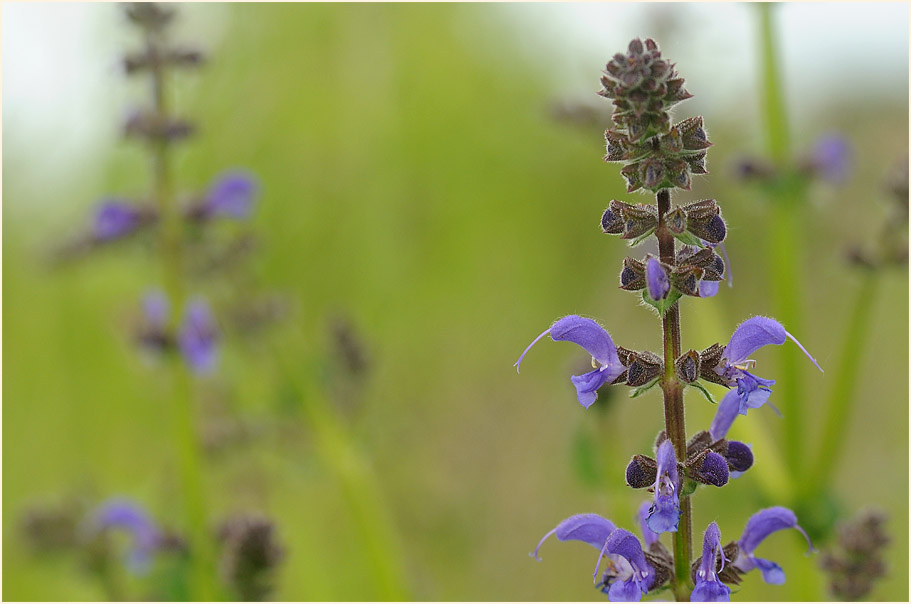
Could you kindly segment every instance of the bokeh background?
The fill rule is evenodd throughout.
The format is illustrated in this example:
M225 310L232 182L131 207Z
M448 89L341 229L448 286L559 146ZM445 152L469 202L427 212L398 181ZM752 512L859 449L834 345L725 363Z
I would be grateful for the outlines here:
M611 198L645 201L626 192L617 166L601 162L610 104L594 94L605 62L636 36L654 36L696 96L676 109L675 116L703 115L715 146L709 151L709 170L681 200L716 198L723 207L735 284L711 300L682 302L684 348L725 343L735 325L752 314L777 315L767 289L776 276L768 261L769 204L760 190L737 179L737 162L763 153L757 8L748 4L402 4L183 5L175 38L200 45L211 57L203 70L178 77L174 105L200 122L200 133L177 153L177 182L186 193L202 189L223 169L241 167L257 175L263 190L250 228L259 243L237 281L197 282L192 288L222 300L243 292L268 292L281 308L280 319L251 336L225 330L220 369L196 386L199 433L206 435L205 484L213 519L237 511L259 511L273 519L287 554L276 576L274 599L359 600L383 597L367 571L372 556L347 510L346 491L295 405L275 350L292 369L298 353L327 359L320 386L327 403L373 474L388 512L389 555L407 583L408 597L428 600L604 600L589 581L595 555L586 545L547 543L539 564L527 556L542 535L570 513L598 512L629 528L643 494L623 486L623 471L632 453L648 451L663 419L659 392L632 400L619 388L586 411L578 405L567 376L589 362L577 347L542 341L517 374L511 365L531 339L561 315L575 313L598 318L622 346L658 349L658 319L616 284L624 243L600 234L597 220ZM137 353L130 332L142 294L158 284L159 270L148 245L133 241L61 268L48 262L49 252L88 224L90 210L104 195L145 195L151 181L142 147L121 139L121 120L145 96L145 86L122 77L117 57L139 42L116 5L5 4L3 8L3 589L5 599L94 600L106 595L71 555L37 555L21 529L30 508L73 498L95 502L117 494L139 500L165 525L180 528L174 448L156 366ZM908 160L908 6L901 3L776 5L775 16L794 154L809 152L820 136L839 132L853 147L851 172L844 184L815 183L805 197L802 342L826 369L835 367L849 306L861 278L843 259L846 245L873 241L891 203L881 183L894 163ZM908 598L908 280L904 268L886 273L866 309L872 316L849 428L830 487L844 518L873 503L889 514L888 577L877 584L873 599ZM757 467L722 490L700 491L694 501L696 531L716 519L726 540L738 537L747 518L787 489L784 420L765 409L735 423L732 434L755 445ZM807 556L796 533L770 537L761 552L786 568L788 584L770 587L751 574L735 597L744 600L828 599L817 556ZM354 333L369 363L354 386L331 374L338 322ZM834 378L803 363L807 446L811 451ZM707 426L715 409L697 394L687 396L689 432ZM759 375L776 377L777 349L758 352Z

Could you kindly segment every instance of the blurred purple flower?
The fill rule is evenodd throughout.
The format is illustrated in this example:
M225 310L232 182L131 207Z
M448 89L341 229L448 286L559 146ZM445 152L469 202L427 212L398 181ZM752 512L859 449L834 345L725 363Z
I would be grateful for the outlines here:
M154 290L147 293L142 299L143 315L143 321L138 334L138 341L143 347L156 354L164 352L172 342L169 335L167 322L169 313L169 301L162 291Z
M169 303L167 297L159 290L152 290L146 294L143 298L142 304L145 318L149 327L163 331L165 329L169 312Z
M102 202L96 209L92 227L92 235L95 241L106 242L124 237L136 230L142 221L142 214L139 209L124 201L113 199Z
M753 553L763 540L773 533L780 530L794 528L801 532L808 542L811 552L813 547L809 537L806 533L797 523L796 515L790 510L784 507L776 506L759 511L750 518L738 543L739 552L732 565L743 572L747 572L755 568L759 568L766 583L775 584L783 584L785 580L785 574L779 565L771 561L755 557Z
M818 364L794 336L787 332L782 325L773 319L765 317L754 317L745 321L738 326L724 350L722 358L714 370L730 387L737 385L738 414L746 415L748 409L761 407L769 398L774 380L765 379L754 375L746 370L755 366L755 361L748 358L753 352L766 345L771 344L782 345L790 338L822 372ZM728 407L724 407L726 421L732 407L733 397L729 391L720 405L728 401ZM721 405L715 420L723 413ZM730 426L731 418L726 426Z
M679 506L679 476L677 470L677 463L673 446L670 440L666 439L659 446L657 452L657 477L654 487L654 502L649 511L647 519L647 526L656 533L669 532L676 532L678 527L680 511Z
M203 203L201 211L204 217L222 216L242 220L249 217L258 189L256 182L250 175L240 172L228 172L217 178L210 188Z
M93 514L94 528L99 531L114 530L122 530L131 536L132 542L126 558L126 565L133 572L142 573L147 570L152 555L162 545L162 534L156 525L141 506L136 503L126 499L112 499L101 505Z
M843 183L847 178L851 167L852 152L851 147L845 138L838 134L829 134L819 138L813 149L811 162L815 172L825 180L835 184Z
M730 601L730 588L721 582L716 571L716 562L720 553L722 571L726 561L722 548L720 531L716 523L712 522L707 528L704 535L703 551L700 565L696 573L696 584L689 600L695 602L725 602Z
M217 331L214 318L207 303L200 299L188 302L183 322L178 338L178 344L186 362L192 371L199 374L211 372L215 367L217 359Z
M616 348L609 334L593 320L575 315L569 315L558 320L548 329L541 333L525 350L514 365L518 371L521 363L530 348L548 333L554 341L570 341L582 347L592 356L594 371L578 376L571 376L571 380L576 388L578 401L586 408L590 407L597 398L597 391L603 384L611 382L622 374L625 369L620 362Z

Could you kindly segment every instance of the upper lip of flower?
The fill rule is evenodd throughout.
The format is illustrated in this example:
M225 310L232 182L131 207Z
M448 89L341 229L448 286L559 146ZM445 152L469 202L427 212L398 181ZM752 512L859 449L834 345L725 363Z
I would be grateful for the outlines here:
M582 347L592 356L594 371L578 376L572 376L571 380L576 388L579 402L587 409L597 398L597 389L619 377L625 369L620 361L616 347L607 331L591 319L573 315L569 315L558 320L549 328L536 337L525 350L514 365L518 372L525 355L540 339L549 334L554 341L570 341ZM594 365L595 360L600 366Z

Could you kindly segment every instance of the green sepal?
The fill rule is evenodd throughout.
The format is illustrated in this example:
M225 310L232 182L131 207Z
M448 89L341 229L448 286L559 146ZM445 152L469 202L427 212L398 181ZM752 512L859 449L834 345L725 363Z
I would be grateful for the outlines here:
M643 394L652 388L660 382L660 378L656 378L648 383L642 386L636 388L630 391L630 398L635 398Z
M669 307L676 303L682 295L677 289L672 288L667 297L661 300L653 300L648 294L647 288L642 290L642 297L645 302L656 309L662 317Z
M653 228L648 231L637 237L629 242L629 247L633 247L637 245L649 237L652 236L656 229Z
M672 233L675 238L679 240L685 244L695 246L699 248L704 248L705 246L702 242L702 240L694 235L688 231L683 231L685 232L678 234Z
M712 396L700 382L696 381L686 385L695 388L699 390L705 397L709 402L713 404L717 404L717 403Z

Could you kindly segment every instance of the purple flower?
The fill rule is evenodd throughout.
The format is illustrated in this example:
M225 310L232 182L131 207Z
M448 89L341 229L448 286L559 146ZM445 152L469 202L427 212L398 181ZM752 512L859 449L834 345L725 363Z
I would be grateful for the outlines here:
M820 138L813 149L811 163L816 172L825 180L835 184L844 182L847 178L851 165L851 147L845 138L837 134L830 134Z
M220 176L212 185L203 203L202 210L202 215L206 217L221 216L242 220L249 217L258 188L256 183L252 177L242 172L230 172Z
M124 201L112 199L103 202L97 207L93 221L92 234L96 241L105 242L115 240L127 236L137 229L142 221L142 214L139 209Z
M719 281L714 281L702 280L699 284L699 297L705 298L712 297L718 294L719 288Z
M776 531L792 528L799 530L807 540L811 551L813 551L812 543L804 530L798 525L795 514L787 508L776 506L759 511L749 519L738 542L739 552L732 565L743 572L747 572L755 568L759 568L766 583L775 584L783 584L785 580L785 574L779 565L769 560L758 558L753 553L763 540Z
M659 446L657 452L657 478L654 488L655 495L654 502L649 511L647 519L647 526L656 533L669 532L676 532L678 527L680 511L678 490L679 482L676 459L673 446L670 440L666 439Z
M616 526L610 521L596 514L579 514L570 517L563 521L541 539L531 556L540 561L538 553L542 545L550 536L555 534L560 541L575 540L590 544L596 549L601 551L610 533L616 530Z
M650 548L653 544L659 541L659 534L650 529L647 522L648 517L651 507L651 503L648 501L643 501L638 510L637 515L637 520L645 542L646 548Z
M160 546L162 541L162 536L158 528L141 507L134 502L124 499L113 499L101 505L95 512L93 518L95 530L101 531L114 529L123 531L131 536L132 542L126 558L126 564L131 571L141 573L147 570L151 556Z
M203 300L198 299L190 302L187 307L183 323L178 338L178 344L188 366L196 373L208 373L214 369L217 358L217 333L214 319L208 306Z
M560 541L576 540L587 543L599 551L594 576L596 582L603 557L608 557L608 567L601 579L602 591L608 594L610 601L640 601L642 596L655 586L657 575L655 570L646 559L640 542L633 534L626 530L617 528L612 522L596 514L579 514L566 519L542 538L535 550L531 555L539 560L538 553L546 539L555 534Z
M648 295L655 300L660 300L666 298L671 289L670 281L666 272L659 261L653 257L649 257L646 266L646 280Z
M575 315L570 315L557 320L553 325L538 336L526 349L514 365L518 371L521 363L530 348L548 333L553 341L570 341L582 347L592 356L594 371L578 376L571 376L571 380L576 388L578 401L586 408L590 407L597 398L597 390L606 383L610 383L622 374L625 369L619 359L616 348L609 334L593 320Z
M162 292L155 290L146 294L142 301L144 322L138 335L139 344L154 353L163 353L171 343L167 323L169 312L169 303L167 298Z
M691 602L725 602L730 601L730 588L721 582L716 571L716 563L720 553L721 565L723 571L726 560L722 548L720 531L716 523L712 522L707 528L704 535L703 552L700 565L696 573L696 582L695 587L690 597Z
M616 602L638 602L654 585L657 574L653 568L646 559L640 542L631 532L618 528L610 534L602 549L602 555L607 554L613 563L602 579L602 592L607 593L609 600ZM595 573L597 577L598 566Z
M765 317L753 317L740 324L734 332L723 352L723 356L714 370L729 387L736 385L739 404L737 412L745 416L748 409L761 407L769 398L774 380L762 379L746 370L755 365L755 361L748 358L753 352L766 345L771 344L782 345L788 339L792 340L821 371L819 365L794 336L787 332L782 325L773 319ZM727 394L721 405L733 395ZM718 413L723 413L720 405Z

